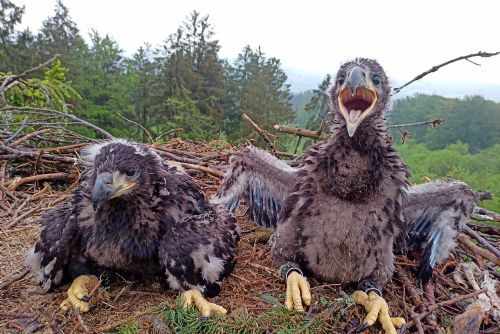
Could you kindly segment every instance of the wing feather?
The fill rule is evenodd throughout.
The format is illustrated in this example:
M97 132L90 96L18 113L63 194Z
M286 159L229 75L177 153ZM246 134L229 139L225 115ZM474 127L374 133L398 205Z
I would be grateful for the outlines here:
M224 180L217 194L212 199L212 203L224 205L230 212L234 212L241 200L244 200L248 208L248 212L249 218L261 226L268 227L276 227L283 203L286 197L291 193L298 170L289 166L284 162L278 159L267 152L254 147L244 147L231 157L230 165L224 176Z
M469 186L461 181L451 180L438 180L411 187L408 191L404 209L407 231L406 249L411 250L423 249L423 256L419 274L422 281L427 281L432 274L433 267L448 257L456 245L455 241L459 233L463 228L467 219L472 213L475 203L475 194Z

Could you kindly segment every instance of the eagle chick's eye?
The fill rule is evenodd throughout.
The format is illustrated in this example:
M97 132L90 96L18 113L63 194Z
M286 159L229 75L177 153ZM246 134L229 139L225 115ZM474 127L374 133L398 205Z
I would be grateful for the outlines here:
M134 176L135 174L136 176L137 170L137 169L133 167L130 167L125 170L125 174L130 177Z
M374 76L373 74L372 81L374 85L379 85L381 82L381 77L379 75L375 74Z
M339 75L338 80L337 78L338 85L343 85L345 81L345 76L343 75Z

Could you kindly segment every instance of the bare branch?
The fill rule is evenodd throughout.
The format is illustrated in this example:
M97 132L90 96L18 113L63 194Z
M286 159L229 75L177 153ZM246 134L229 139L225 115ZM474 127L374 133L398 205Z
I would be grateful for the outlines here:
M455 58L438 65L434 66L428 70L418 75L414 78L408 82L399 87L394 88L393 91L392 96L400 92L401 90L414 82L419 80L431 73L438 71L441 68L452 63L462 60L469 60L469 58L478 57L491 57L500 54L500 51L491 53L481 51L476 53L463 56Z
M321 133L321 131L314 131L301 128L294 127L290 127L283 125L274 125L273 128L278 131L298 136L311 138L319 140L325 140L329 137L328 136L327 134Z
M265 131L258 126L250 117L245 114L242 115L242 116L245 121L266 141L269 150L274 152L275 150L274 144L272 142L269 138Z
M18 137L21 133L26 127L28 123L29 117L25 117L25 118L22 123L18 130L11 136L4 141L4 144L7 145L13 140Z
M413 320L404 325L405 330L406 329L410 328L416 324L416 321L420 321L432 312L440 307L452 305L458 302L472 298L478 296L479 294L487 292L486 287L481 290L477 291L464 295L459 295L449 300L447 300L434 304L429 307L428 311L418 314L413 317ZM405 332L402 329L401 332Z
M0 95L2 95L3 96L7 86L16 80L23 77L44 67L50 64L60 58L60 54L56 54L56 55L47 61L27 70L20 74L5 76L1 86L0 87Z
M117 114L117 115L126 121L136 125L140 127L147 135L149 137L150 143L151 144L155 143L149 131L142 125L135 121L129 119L118 113Z
M500 258L500 251L496 248L488 241L484 238L480 236L477 232L470 228L469 226L465 225L464 228L464 232L470 236L471 237L475 239L483 245L492 253L498 258Z
M0 145L0 150L17 157L27 157L33 159L37 159L39 158L51 161L55 161L72 164L76 164L77 163L83 165L88 164L83 160L70 157L58 156L49 154L45 154L37 150L33 151L27 151L15 149L4 145ZM0 160L4 160L4 155L0 155Z
M92 129L109 139L114 139L115 137L103 129L89 122L79 118L72 114L66 113L51 109L46 108L26 107L3 107L0 111L40 111L58 115L64 117L68 118Z
M412 123L402 124L398 124L388 125L387 128L404 128L417 126L421 125L425 125L429 126L433 128L437 127L443 124L446 121L443 119L437 119Z

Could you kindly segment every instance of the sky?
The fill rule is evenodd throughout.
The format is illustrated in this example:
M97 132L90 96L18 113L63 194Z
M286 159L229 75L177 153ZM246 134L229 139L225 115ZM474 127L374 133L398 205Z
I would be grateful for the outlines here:
M435 65L456 57L480 51L500 51L500 0L452 1L445 0L385 1L332 1L228 0L143 0L139 1L95 0L62 0L85 38L92 28L103 34L109 34L129 56L146 41L156 46L174 32L194 9L209 17L221 46L220 56L233 60L247 43L254 48L260 46L267 56L280 59L284 69L292 69L302 74L322 77L327 73L334 73L342 62L357 57L376 58L394 81L406 81ZM464 61L450 65L427 77L424 83L441 82L452 82L456 84L500 84L500 55L493 58L475 58L481 67ZM53 14L56 0L12 0L17 5L26 5L23 21L19 28L29 27L33 31L37 31L45 19Z

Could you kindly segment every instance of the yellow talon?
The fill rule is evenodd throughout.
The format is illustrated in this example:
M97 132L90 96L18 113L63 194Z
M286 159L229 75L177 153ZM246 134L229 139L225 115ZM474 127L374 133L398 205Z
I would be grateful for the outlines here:
M67 292L67 298L61 303L60 308L65 311L67 311L72 307L76 308L82 312L89 312L89 291L93 288L98 284L98 280L96 276L90 275L83 275L76 278L71 285Z
M309 285L306 278L296 271L292 271L288 276L287 281L287 285L285 305L289 310L295 310L300 312L304 312L303 304L307 306L311 305L311 295Z
M372 326L378 318L384 330L388 334L396 334L396 327L399 328L406 323L405 319L398 317L391 318L389 315L389 308L387 302L375 292L373 290L367 294L362 291L355 291L352 296L357 304L363 305L368 313L364 320L365 325Z
M195 289L191 289L193 290L186 291L182 293L181 297L184 301L183 308L188 308L194 304L197 309L203 317L208 317L215 314L222 315L227 315L227 310L221 306L209 302L202 296L201 292Z

